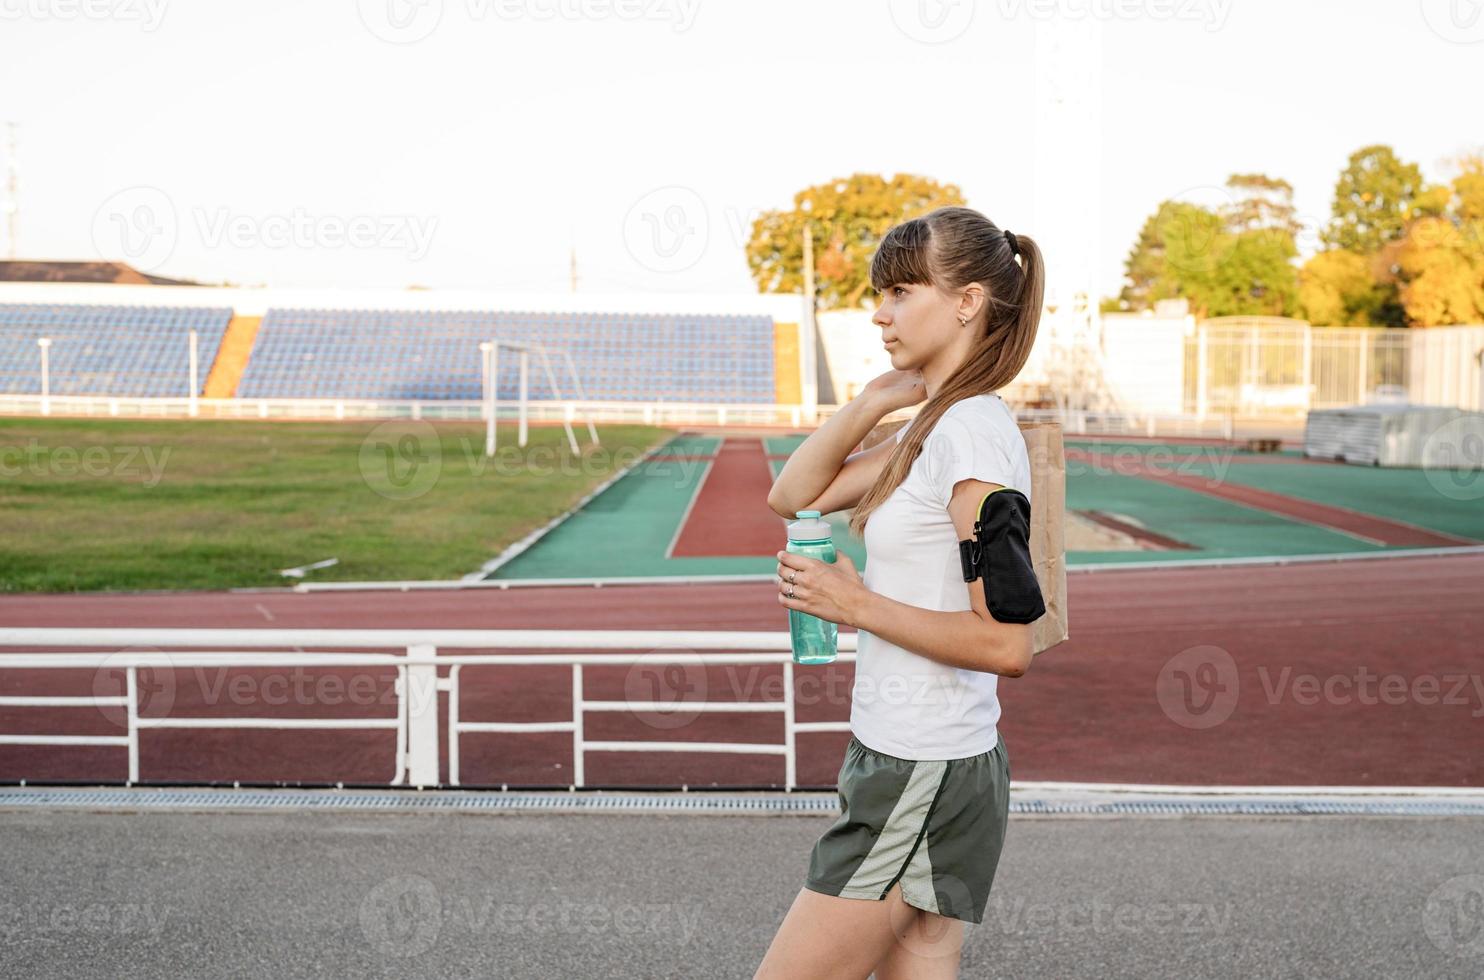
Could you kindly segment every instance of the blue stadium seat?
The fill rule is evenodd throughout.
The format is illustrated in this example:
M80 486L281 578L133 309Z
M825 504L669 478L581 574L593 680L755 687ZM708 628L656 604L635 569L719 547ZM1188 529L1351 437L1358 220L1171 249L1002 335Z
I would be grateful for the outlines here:
M0 304L0 392L40 394L41 382L39 336L53 339L48 354L50 392L55 395L112 395L126 397L186 397L189 393L189 329L198 331L198 386L203 387L232 314L231 308L116 306L65 304Z
M588 397L597 400L666 400L757 404L774 402L773 323L768 316L642 315L633 314L269 309L261 324L251 358L238 388L238 397L328 397L354 399L477 400L480 396L481 355L477 344L495 337L509 342L547 344L553 354L552 367L564 395L574 394L559 349L570 353ZM500 352L496 396L504 400L518 398L518 356L512 351ZM539 357L532 355L528 390L532 399L554 398Z

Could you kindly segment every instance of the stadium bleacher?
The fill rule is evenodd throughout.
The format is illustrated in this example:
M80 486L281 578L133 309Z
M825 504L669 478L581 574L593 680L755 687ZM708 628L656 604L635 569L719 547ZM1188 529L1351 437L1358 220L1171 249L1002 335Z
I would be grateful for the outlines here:
M53 304L0 304L0 393L40 394L41 388L39 337L52 338L49 354L49 388L52 395L106 395L126 397L184 397L189 394L189 329L198 331L198 390L203 385L232 315L232 308L207 307Z
M765 315L550 313L450 311L268 309L236 395L246 398L297 397L416 400L481 398L481 342L494 338L507 342L547 345L563 398L575 394L559 351L570 353L588 399L766 403L775 402L773 320ZM518 359L514 352L501 351L497 373L497 398L518 397ZM528 396L534 400L554 398L539 356L531 356Z

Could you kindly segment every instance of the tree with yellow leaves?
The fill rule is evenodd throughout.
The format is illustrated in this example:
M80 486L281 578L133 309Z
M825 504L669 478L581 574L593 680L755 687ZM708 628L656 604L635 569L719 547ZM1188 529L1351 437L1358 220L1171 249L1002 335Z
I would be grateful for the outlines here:
M1421 326L1484 323L1484 154L1476 152L1460 157L1456 162L1460 172L1449 188L1436 188L1422 209L1427 213L1410 224L1397 256L1402 282L1400 299L1410 323Z
M898 223L927 213L941 206L966 204L958 187L921 176L899 174L887 179L875 174L858 173L804 189L794 196L793 209L763 212L754 222L746 253L749 269L761 292L795 292L803 288L803 236L806 225L812 230L817 302L821 309L861 308L870 292L869 262L886 232Z

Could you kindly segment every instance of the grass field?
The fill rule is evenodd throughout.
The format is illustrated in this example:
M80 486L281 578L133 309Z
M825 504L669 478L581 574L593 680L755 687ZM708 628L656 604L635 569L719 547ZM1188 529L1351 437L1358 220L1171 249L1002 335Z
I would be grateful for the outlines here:
M484 457L484 424L418 421L321 423L43 419L3 419L0 426L0 589L6 592L213 588L291 585L279 570L334 557L340 564L308 573L311 581L454 578L476 570L510 544L558 515L675 431L647 426L599 426L600 446L594 448L585 426L575 426L582 452L574 457L561 427L531 427L526 449L517 449L515 425L499 425L496 457Z

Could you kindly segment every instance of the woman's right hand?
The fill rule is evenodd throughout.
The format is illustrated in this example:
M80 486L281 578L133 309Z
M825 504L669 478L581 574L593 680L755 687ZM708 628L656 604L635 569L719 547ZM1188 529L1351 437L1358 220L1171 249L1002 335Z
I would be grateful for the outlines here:
M888 412L918 404L926 399L926 389L920 370L912 370L906 371L893 369L876 377L861 389L860 395L870 397Z

